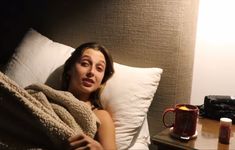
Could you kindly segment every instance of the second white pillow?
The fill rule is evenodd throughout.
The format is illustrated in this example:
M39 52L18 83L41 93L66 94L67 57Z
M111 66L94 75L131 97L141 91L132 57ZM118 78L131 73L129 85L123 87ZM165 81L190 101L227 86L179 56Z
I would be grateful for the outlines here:
M162 69L158 68L142 68L132 67L115 63L114 68L115 66L115 73L111 79L107 83L102 93L101 98L101 102L106 110L108 110L112 116L116 129L116 142L119 149L128 149L134 137L138 133L139 129L143 122L143 121L147 114L148 109L153 99L155 93L159 84L162 72Z

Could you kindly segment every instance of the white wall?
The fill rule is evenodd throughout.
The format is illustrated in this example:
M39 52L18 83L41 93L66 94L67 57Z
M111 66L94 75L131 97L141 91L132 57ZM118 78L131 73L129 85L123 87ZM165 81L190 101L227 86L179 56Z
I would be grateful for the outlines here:
M200 0L199 9L199 13L197 31L197 35L195 52L195 56L193 76L193 80L191 98L191 103L199 105L204 103L204 96L209 95L235 95L235 0Z

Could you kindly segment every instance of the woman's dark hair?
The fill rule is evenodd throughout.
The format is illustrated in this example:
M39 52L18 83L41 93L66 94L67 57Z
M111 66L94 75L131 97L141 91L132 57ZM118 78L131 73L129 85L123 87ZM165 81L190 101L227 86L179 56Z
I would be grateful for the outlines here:
M76 48L74 52L72 54L66 61L64 65L64 69L62 75L62 84L61 89L65 91L67 91L69 86L70 78L70 77L68 74L68 73L78 60L80 60L85 50L90 48L101 52L104 56L105 57L106 65L104 76L101 83L103 86L109 78L113 75L114 71L113 64L113 60L110 54L106 48L102 45L99 44L95 42L88 42L90 43L85 43ZM92 101L91 102L94 106L98 108L102 108L102 106L100 102L100 94L102 86L100 88L95 91L96 92L91 93L91 97L90 97Z

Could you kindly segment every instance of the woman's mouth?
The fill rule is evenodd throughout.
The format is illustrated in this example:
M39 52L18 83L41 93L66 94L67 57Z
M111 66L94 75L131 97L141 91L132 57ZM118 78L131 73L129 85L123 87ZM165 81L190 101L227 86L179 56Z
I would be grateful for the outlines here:
M83 85L87 87L91 87L94 83L94 81L93 80L88 78L86 78L82 79L82 81Z

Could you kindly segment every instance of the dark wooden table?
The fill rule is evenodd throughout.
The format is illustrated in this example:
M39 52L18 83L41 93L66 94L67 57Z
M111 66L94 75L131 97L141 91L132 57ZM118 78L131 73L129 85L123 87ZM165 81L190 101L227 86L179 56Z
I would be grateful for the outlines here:
M196 138L188 141L184 141L176 139L170 136L170 132L168 128L159 133L151 138L153 144L156 144L159 150L176 150L180 149L187 150L235 150L235 125L232 125L232 128L230 140L230 144L222 144L218 142L219 128L219 121L203 118L199 118L198 121L197 126L197 130L198 134Z

